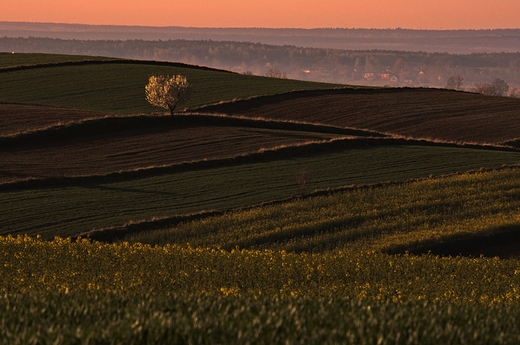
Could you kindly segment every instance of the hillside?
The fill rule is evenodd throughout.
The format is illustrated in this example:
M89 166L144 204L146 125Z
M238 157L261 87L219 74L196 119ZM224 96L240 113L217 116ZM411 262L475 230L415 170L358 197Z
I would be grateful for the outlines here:
M336 128L331 128L329 133L323 128L307 126L306 130L297 130L304 126L291 123L278 123L262 121L242 121L238 119L196 115L179 116L176 120L165 116L102 117L95 118L95 113L65 111L61 109L45 108L56 115L66 116L69 121L76 116L88 115L89 119L46 128L46 129L17 133L10 136L0 137L1 156L4 162L0 176L0 183L10 182L32 178L70 177L108 174L112 172L138 170L196 161L219 159L231 159L237 156L255 153L261 150L271 150L284 146L323 141L349 134L348 130L341 131ZM0 104L0 116L5 115Z
M66 62L62 61L61 56L57 56L58 62L25 66L27 58L24 54L14 54L14 60L11 54L0 55L0 61L7 60L11 66L0 69L0 102L13 103L35 104L114 113L149 113L158 110L147 103L144 97L144 87L152 74L185 75L194 86L193 98L186 104L187 108L197 107L220 102L286 92L295 90L339 88L337 84L312 83L282 79L275 79L241 75L235 73L183 64L146 61L92 59Z
M209 211L223 211L345 186L414 179L519 163L519 153L512 149L484 146L520 138L517 122L519 100L443 90L363 88L249 76L189 65L76 56L69 59L61 55L4 54L0 59L0 99L0 158L4 163L0 172L0 198L5 210L1 218L2 233L40 233L48 237L58 234L69 236L86 231L157 218L168 218ZM143 87L151 73L186 74L194 85L194 97L188 105L190 112L182 112L172 118L145 103ZM452 143L475 142L471 146ZM47 216L56 219L51 222L43 221ZM45 208L39 202L47 199Z
M442 90L369 88L249 76L188 65L141 61L55 56L10 56L0 56L0 124L0 320L6 337L0 337L0 345L34 343L177 344L312 343L399 344L519 344L520 269L519 252L520 149L496 143L518 143L518 100ZM196 94L186 108L171 116L146 104L143 87L151 73L187 74Z
M298 92L262 97L250 100L238 101L200 108L199 111L218 112L243 116L283 120L294 120L323 123L329 125L368 129L394 135L416 138L427 138L433 140L460 142L499 143L520 137L520 128L517 124L520 113L520 100L503 97L492 97L471 93L434 89L405 89L342 90Z

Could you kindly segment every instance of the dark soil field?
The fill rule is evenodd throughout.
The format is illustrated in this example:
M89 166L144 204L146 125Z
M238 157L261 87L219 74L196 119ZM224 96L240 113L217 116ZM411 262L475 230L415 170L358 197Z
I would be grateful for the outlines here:
M295 120L339 126L345 126L372 130L400 136L455 142L500 143L520 137L520 127L517 122L520 117L520 100L502 97L493 97L469 93L435 89L404 89L308 91L261 97L254 99L221 104L202 108L204 111L273 119Z
M286 145L302 144L311 141L320 141L330 139L337 136L332 134L290 131L256 128L212 126L194 126L177 128L173 125L166 127L155 127L122 131L109 135L102 134L64 140L47 144L25 145L21 148L0 149L0 159L3 163L0 169L0 183L12 182L20 179L71 176L101 175L119 171L140 169L208 159L229 158L262 150L267 150Z
M64 123L72 122L90 118L96 118L105 117L104 113L46 106L0 103L0 136L10 135L21 132L39 129Z

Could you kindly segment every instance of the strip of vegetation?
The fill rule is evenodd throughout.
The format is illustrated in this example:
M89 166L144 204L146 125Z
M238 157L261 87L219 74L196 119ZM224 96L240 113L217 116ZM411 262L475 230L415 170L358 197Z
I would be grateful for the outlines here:
M87 119L75 122L66 123L0 137L0 148L20 147L28 145L35 145L39 146L73 138L78 138L96 135L111 134L132 129L138 129L160 127L182 128L188 126L216 126L237 127L258 128L336 134L355 136L361 136L384 137L384 135L374 132L332 126L316 125L308 123L301 123L294 121L282 121L246 118L229 116L193 113L186 115L178 115L173 118L164 116L107 116L103 118Z
M489 167L498 167L505 163L513 164L519 162L519 153L440 147L400 146L374 146L355 148L335 152L319 153L308 156L238 165L170 173L115 182L91 181L87 183L44 187L29 187L0 193L0 226L3 234L16 233L40 234L48 239L56 235L70 236L87 231L157 217L161 218L212 210L227 210L305 194L317 189L335 188L340 186L378 183L384 181L404 181L409 179Z
M425 253L430 250L436 254L497 255L503 257L520 255L518 248L507 245L517 243L520 220L517 211L520 206L520 169L508 169L459 175L436 179L427 179L411 183L352 189L342 193L294 201L287 203L218 215L199 220L188 221L166 229L139 233L124 238L128 241L155 244L175 243L181 245L188 243L197 247L264 249L280 249L299 252L320 252L344 249L367 251L374 250L395 253L409 251L415 253Z
M520 139L515 139L513 140L507 141L503 143L503 145L517 148L520 148Z

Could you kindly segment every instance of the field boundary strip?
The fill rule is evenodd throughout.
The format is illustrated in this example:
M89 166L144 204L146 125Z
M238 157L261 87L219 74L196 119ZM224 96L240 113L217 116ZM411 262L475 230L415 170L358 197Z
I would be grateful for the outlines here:
M180 113L173 117L167 116L140 115L122 116L108 116L68 122L16 133L0 136L0 148L19 147L25 144L31 145L44 144L66 139L103 133L113 133L133 129L151 128L159 126L170 126L173 130L177 127L194 126L208 126L241 127L293 131L371 137L385 137L385 135L377 132L337 126L316 124L304 122L243 117L221 114L207 114L191 113Z
M518 152L517 148L487 145L465 144L435 142L424 140L417 140L402 138L361 138L344 137L329 140L289 146L268 150L263 150L230 158L224 158L178 163L170 165L132 170L120 171L102 175L38 178L0 184L0 191L63 185L79 185L89 183L126 181L140 178L173 173L208 169L279 160L291 158L355 148L377 146L426 146L458 148Z

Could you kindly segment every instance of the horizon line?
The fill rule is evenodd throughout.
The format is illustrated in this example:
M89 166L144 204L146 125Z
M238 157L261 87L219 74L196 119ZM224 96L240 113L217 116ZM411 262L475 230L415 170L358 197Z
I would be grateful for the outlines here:
M287 30L365 30L396 31L475 31L488 31L511 30L520 30L520 27L514 28L510 27L504 28L472 28L450 29L419 29L398 27L392 28L347 27L314 27L310 28L298 27L236 27L232 26L228 27L214 27L184 26L160 26L131 24L99 24L77 23L55 22L42 22L20 21L14 21L0 20L0 23L23 24L63 25L67 25L74 26L72 25L98 27L130 27L153 28L163 29L172 28L203 29L240 29Z

